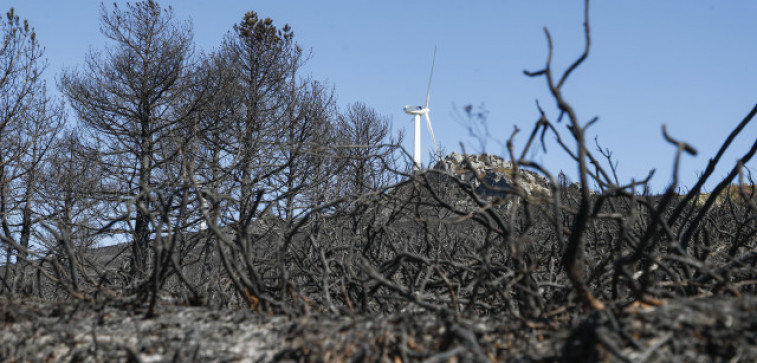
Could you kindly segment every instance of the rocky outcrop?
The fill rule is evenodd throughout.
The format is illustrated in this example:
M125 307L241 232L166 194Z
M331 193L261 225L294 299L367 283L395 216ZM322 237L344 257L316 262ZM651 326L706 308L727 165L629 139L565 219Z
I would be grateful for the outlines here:
M512 163L498 156L485 153L481 154L471 154L465 155L454 152L435 164L434 169L445 171L448 175L456 177L472 186L479 195L487 197L504 197L509 193L516 189L516 184L528 198L545 198L550 196L550 184L549 180L531 171L520 169L516 179L514 176Z

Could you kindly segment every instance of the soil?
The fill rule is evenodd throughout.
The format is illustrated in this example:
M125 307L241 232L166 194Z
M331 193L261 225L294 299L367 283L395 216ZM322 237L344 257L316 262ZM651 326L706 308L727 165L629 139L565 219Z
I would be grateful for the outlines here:
M0 361L70 361L93 362L133 361L139 362L192 361L256 362L277 361L379 361L390 362L413 361L441 362L458 361L587 361L653 362L674 361L702 362L719 361L757 361L757 298L750 296L681 299L613 306L580 317L557 312L547 321L505 321L493 316L440 316L425 312L409 312L372 316L335 316L324 313L313 313L298 317L266 316L243 310L219 310L200 307L161 305L155 317L145 318L145 309L139 308L33 301L0 301Z

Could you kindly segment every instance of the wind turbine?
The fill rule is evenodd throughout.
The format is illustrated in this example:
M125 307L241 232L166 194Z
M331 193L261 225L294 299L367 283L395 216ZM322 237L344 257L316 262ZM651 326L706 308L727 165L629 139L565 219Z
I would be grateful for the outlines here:
M427 92L426 101L424 106L418 106L406 105L403 109L405 113L413 116L414 124L414 169L419 171L422 166L421 159L421 116L425 116L427 122L427 126L438 158L439 156L439 149L437 145L428 113L430 112L429 106L430 90L436 54L436 48L435 46Z

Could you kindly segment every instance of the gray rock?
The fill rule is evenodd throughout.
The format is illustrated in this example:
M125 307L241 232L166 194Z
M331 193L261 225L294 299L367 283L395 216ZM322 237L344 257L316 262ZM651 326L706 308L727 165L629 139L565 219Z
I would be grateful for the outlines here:
M444 170L450 175L458 177L462 181L468 183L481 195L487 197L504 197L513 186L512 179L513 164L496 155L492 155L485 153L464 155L454 152L445 157L433 167L438 170ZM533 172L520 169L518 185L526 192L527 196L542 195L546 196L550 195L549 180Z

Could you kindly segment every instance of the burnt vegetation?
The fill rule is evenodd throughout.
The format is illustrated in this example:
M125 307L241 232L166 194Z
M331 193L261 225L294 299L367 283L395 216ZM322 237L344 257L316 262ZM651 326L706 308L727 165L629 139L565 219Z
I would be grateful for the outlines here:
M331 88L300 71L309 54L296 42L293 30L248 12L213 53L195 54L189 26L173 18L172 10L144 0L124 7L102 7L101 29L111 45L88 55L84 64L61 75L58 83L75 119L66 122L61 104L48 97L41 75L45 63L33 29L10 10L0 23L0 205L0 296L5 326L52 318L71 321L84 310L102 313L116 309L150 320L187 305L244 311L245 319L289 319L273 359L318 360L507 360L579 360L756 359L757 194L748 164L757 150L756 141L719 181L713 173L725 152L757 114L757 105L739 121L694 186L681 194L677 174L679 160L698 151L662 128L662 136L670 143L675 172L663 194L650 195L648 185L651 175L625 182L618 179L611 152L586 139L586 132L598 119L581 119L562 88L589 55L591 40L588 0L585 5L583 53L563 72L553 68L551 34L545 29L549 54L544 67L524 74L547 83L555 109L536 108L537 121L522 134L516 130L506 142L507 156L452 154L432 167L416 173L385 118L363 103L337 109ZM148 345L98 346L96 338L89 349L35 352L57 358L138 359ZM575 183L525 157L553 138L578 170ZM186 351L191 344L156 348L181 359L214 359ZM23 359L31 351L21 344L0 350L0 359ZM705 194L705 182L717 186Z

